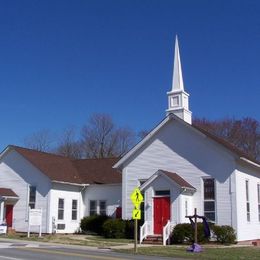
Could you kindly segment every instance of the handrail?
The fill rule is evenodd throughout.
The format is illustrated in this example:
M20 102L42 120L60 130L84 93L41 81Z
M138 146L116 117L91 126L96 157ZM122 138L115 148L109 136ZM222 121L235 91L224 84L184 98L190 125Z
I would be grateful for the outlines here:
M143 240L147 237L148 233L148 223L146 220L144 223L140 228L140 244L141 244Z
M171 230L171 224L169 219L167 223L163 228L163 245L166 246L166 243L170 236Z

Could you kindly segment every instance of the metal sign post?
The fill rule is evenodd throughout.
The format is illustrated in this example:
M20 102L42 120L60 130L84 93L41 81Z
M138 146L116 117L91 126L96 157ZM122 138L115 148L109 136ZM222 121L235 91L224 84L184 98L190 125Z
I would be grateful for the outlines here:
M194 241L197 245L198 240L198 238L197 240L198 236L197 233L198 235L197 226L197 208L194 209L195 222L194 220L195 224L194 230L195 228L194 235Z
M138 229L138 219L141 219L141 214L140 205L143 201L143 197L139 189L137 188L136 188L131 195L131 199L133 204L134 204L134 208L132 214L132 219L136 220L135 221L134 230L134 252L137 253L137 247Z

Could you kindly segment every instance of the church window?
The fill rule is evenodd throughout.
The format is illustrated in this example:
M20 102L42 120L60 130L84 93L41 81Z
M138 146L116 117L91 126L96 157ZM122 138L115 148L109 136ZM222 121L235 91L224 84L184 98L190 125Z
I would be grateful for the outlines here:
M155 196L170 196L170 190L156 190L155 192Z
M59 198L58 201L58 220L63 220L64 218L64 200L63 198Z
M250 208L249 193L249 180L246 180L245 182L246 188L245 186L246 190L246 204L247 220L249 223L250 219Z
M215 222L215 180L212 178L205 178L204 180L203 178L204 190L204 216L210 221Z
M89 214L90 216L95 215L106 215L107 213L107 204L106 200L99 200L101 201L94 200L90 200Z
M78 205L78 200L72 200L72 220L77 220Z
M102 215L106 215L106 207L107 209L106 205L106 201L104 200L100 201L99 202L99 212L100 210L99 214Z
M98 214L97 213L97 201L95 200L90 200L90 205L89 214L90 216Z
M30 186L29 189L29 206L31 209L35 209L36 199L36 187L34 186Z

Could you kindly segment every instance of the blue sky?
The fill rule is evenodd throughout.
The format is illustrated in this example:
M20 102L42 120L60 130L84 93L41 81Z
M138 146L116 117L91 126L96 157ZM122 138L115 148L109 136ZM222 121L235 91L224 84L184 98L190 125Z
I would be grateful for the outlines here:
M179 39L185 88L190 94L190 107L195 117L205 117L209 119L218 119L226 116L240 118L248 116L260 120L260 5L260 1L247 0L243 1L220 0L216 1L170 0L93 0L71 1L61 0L39 1L35 0L19 1L0 1L0 54L1 124L0 149L9 144L22 145L25 137L42 129L48 129L57 134L69 125L75 125L79 129L93 113L109 113L118 125L131 127L135 130L150 129L164 117L167 106L166 92L171 89L174 39L177 32Z

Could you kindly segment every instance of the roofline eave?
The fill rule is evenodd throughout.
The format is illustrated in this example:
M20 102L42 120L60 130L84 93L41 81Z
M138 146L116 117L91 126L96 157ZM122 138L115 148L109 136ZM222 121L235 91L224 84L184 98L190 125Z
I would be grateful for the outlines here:
M251 165L252 166L256 167L256 168L260 169L260 164L258 164L244 157L239 157L239 161L240 160L246 163Z
M185 190L189 190L193 192L196 192L198 190L195 188L182 186L181 189Z
M68 182L63 181L51 180L51 182L56 183L64 184L78 186L82 187L89 186L90 186L90 184L86 184L82 183L83 184L78 183L74 183Z

